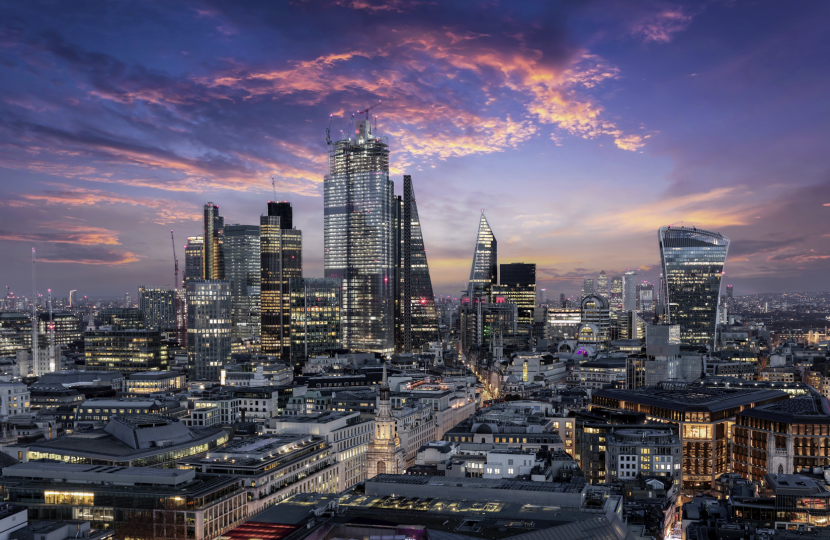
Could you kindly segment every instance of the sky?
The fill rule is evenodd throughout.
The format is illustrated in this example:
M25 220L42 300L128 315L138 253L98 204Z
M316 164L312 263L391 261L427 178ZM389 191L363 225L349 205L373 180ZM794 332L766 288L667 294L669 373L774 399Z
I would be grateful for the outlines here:
M720 232L731 239L724 284L734 284L735 294L827 290L830 271L830 45L830 3L738 0L681 2L657 0L487 1L322 0L266 1L0 1L0 282L19 295L31 292L31 248L38 250L37 289L52 288L57 297L72 289L91 297L134 293L139 285L165 286L173 284L172 228L182 268L186 236L200 234L202 204L214 202L227 223L256 224L270 199L291 201L295 226L303 231L304 275L323 275L323 178L326 171L326 128L339 138L354 112L380 102L370 113L391 148L391 177L400 195L403 173L412 175L435 293L457 295L468 279L480 213L483 209L498 241L498 262L536 262L538 284L551 298L579 291L583 276L637 270L643 279L654 280L659 274L658 227L675 223Z

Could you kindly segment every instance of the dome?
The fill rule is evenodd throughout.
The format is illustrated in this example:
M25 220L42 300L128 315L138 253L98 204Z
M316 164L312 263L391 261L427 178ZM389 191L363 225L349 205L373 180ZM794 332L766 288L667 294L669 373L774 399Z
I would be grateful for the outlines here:
M582 310L595 310L599 309L602 310L606 310L610 309L610 305L608 301L604 296L593 294L591 294L582 299L581 306Z
M506 380L505 382L509 384L512 383L517 383L521 382L521 378L520 380L516 375L510 375Z
M493 432L491 427L487 424L480 424L476 429L475 427L474 433L479 434L492 434Z

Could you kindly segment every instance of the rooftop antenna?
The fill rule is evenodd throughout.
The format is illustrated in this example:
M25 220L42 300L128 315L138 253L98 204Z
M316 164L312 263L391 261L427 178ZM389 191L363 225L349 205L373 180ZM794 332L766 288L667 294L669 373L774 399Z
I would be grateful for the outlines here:
M272 187L274 196L274 201L277 202L277 197L275 185L275 179L273 175L271 178ZM328 139L328 128L327 130L327 141Z

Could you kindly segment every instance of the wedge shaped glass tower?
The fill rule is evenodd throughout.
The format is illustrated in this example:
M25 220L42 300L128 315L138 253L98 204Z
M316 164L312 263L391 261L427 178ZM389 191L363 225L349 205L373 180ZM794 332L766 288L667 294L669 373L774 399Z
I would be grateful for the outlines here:
M659 294L664 303L665 323L680 325L681 341L685 345L710 346L714 350L717 316L720 294L721 278L725 264L730 240L721 234L692 228L667 226L660 228L658 232L661 262L664 279L660 286L665 289Z
M439 340L437 314L425 248L414 192L410 175L405 175L403 185L404 192L402 201L401 222L402 226L401 237L401 289L402 343L400 349L404 352L419 352L427 343ZM407 230L407 220L410 226Z
M489 297L492 286L498 283L497 268L497 242L482 209L468 288L468 298L473 298L477 291Z

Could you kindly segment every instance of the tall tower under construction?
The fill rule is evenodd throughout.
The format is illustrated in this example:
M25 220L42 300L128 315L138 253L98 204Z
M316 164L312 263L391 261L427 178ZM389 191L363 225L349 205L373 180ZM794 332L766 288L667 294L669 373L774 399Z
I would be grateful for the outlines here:
M261 350L263 354L277 355L282 359L290 358L291 333L289 281L293 278L302 278L302 233L293 227L293 211L289 202L268 202L267 215L260 216L261 322Z
M370 120L357 121L355 133L350 132L338 141L327 140L329 171L324 183L324 255L325 277L342 279L342 298L341 327L343 348L388 354L394 353L395 303L398 287L398 250L396 244L395 223L397 211L393 182L389 178L389 149L387 139L374 135Z

